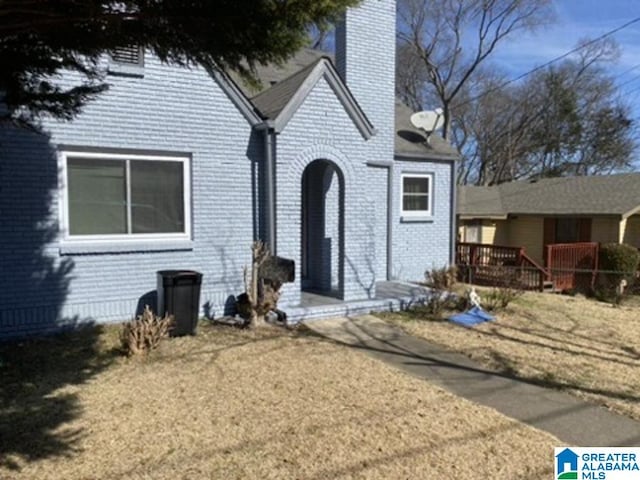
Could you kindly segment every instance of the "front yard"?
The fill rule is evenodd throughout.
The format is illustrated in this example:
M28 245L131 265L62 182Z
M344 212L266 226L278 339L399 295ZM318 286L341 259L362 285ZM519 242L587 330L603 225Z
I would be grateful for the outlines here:
M603 404L614 410L640 420L640 308L637 304L618 308L579 296L575 297L529 292L518 298L504 311L497 313L497 320L471 328L462 327L445 320L435 320L417 311L383 315L386 320L396 323L412 334L422 337L447 348L464 353L486 366L548 387L566 390L581 397Z
M170 340L147 361L123 359L116 350L117 334L115 328L97 329L52 340L0 348L0 479L230 479L465 478L548 478L553 469L553 447L561 444L556 438L454 396L423 381L407 376L361 353L303 333L268 328L258 333L205 325L197 337Z

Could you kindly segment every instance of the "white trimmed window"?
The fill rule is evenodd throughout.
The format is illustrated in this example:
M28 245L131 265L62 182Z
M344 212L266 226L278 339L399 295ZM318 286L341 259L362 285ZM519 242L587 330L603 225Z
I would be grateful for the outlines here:
M430 174L402 174L401 179L401 190L402 194L401 199L401 215L404 217L427 217L432 215L432 184L433 176Z
M61 157L64 185L62 191L62 226L64 238L68 240L120 240L143 239L188 239L190 231L190 198L189 157L181 157L102 153L62 152Z

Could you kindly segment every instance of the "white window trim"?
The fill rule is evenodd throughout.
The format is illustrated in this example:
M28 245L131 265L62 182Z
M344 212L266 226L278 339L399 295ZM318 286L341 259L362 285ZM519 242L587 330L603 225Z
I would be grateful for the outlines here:
M401 217L411 217L413 218L418 217L423 218L428 217L432 217L433 213L433 174L415 173L401 173L400 188L401 193L400 200L400 211ZM404 178L427 178L429 187L428 200L428 210L404 210Z
M168 241L191 241L191 187L190 156L175 156L132 154L108 153L73 151L62 151L58 153L59 179L59 206L60 240L63 244L88 243L121 243L147 241L155 242ZM181 233L133 234L69 235L69 213L67 181L67 162L68 158L91 158L109 160L135 160L180 162L183 166L183 189L184 223L185 231ZM129 182L126 186L129 190Z

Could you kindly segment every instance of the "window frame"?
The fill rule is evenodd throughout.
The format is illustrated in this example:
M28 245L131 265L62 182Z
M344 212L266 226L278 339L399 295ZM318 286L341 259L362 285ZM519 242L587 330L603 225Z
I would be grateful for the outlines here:
M400 183L400 214L402 218L431 218L433 215L433 179L434 175L431 173L412 173L409 172L401 174ZM404 186L404 182L405 178L426 178L428 181L428 210L404 210L404 199L405 195Z
M110 62L116 65L137 68L144 68L144 58L145 52L143 46L137 46L131 45L129 46L118 47L113 50L109 52ZM120 59L117 58L118 54L126 51L128 49L137 51L137 61L133 62Z
M187 155L170 155L115 153L95 151L69 150L59 151L58 159L60 176L59 181L59 221L61 241L65 243L124 243L144 241L191 241L192 224L191 219L191 157ZM69 229L69 220L68 159L77 158L103 160L159 161L182 163L184 222L184 231L175 233L156 233L144 234L140 233L112 234L80 235L71 235ZM127 222L131 229L131 190L130 163L126 162L126 168L127 174L126 181L127 199L126 197L128 215Z
M117 61L112 52L109 52L107 57L108 61L108 66L107 71L109 75L136 78L143 78L145 70L145 50L142 46L138 47L139 54L138 63Z

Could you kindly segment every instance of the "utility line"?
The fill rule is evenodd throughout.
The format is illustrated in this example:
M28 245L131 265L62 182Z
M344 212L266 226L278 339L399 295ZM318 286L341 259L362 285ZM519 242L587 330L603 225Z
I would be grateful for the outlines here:
M622 25L601 35L570 50L561 55L554 58L549 61L530 70L493 88L481 93L458 105L463 106L473 102L483 97L501 89L553 64L568 57L573 54L581 50L630 26L639 22L640 22L640 17L636 17Z

